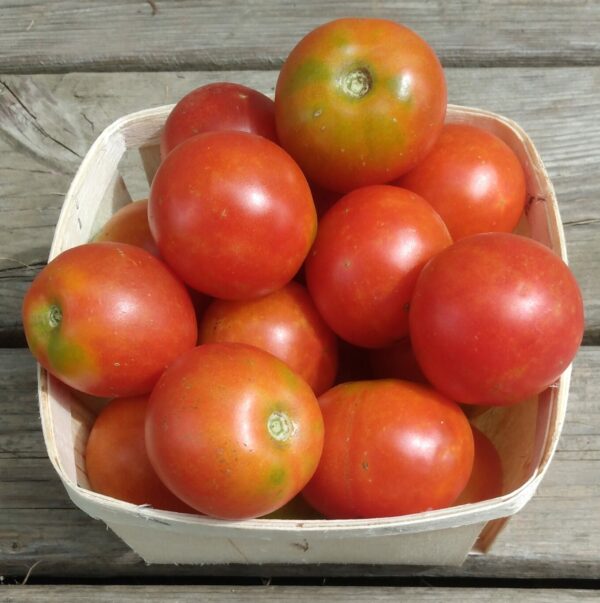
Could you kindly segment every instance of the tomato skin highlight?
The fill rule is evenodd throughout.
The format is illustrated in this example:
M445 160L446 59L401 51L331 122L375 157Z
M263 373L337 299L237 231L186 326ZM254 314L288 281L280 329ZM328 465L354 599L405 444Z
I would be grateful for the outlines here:
M455 403L428 387L400 380L378 380L346 383L334 387L319 398L325 425L325 441L319 467L302 493L309 504L329 518L363 518L397 516L450 506L467 483L473 465L473 435L465 415Z
M340 192L348 192L358 187L389 182L411 169L430 150L438 135L445 119L447 94L444 73L435 53L425 41L405 26L383 19L356 18L335 20L314 29L299 42L284 62L277 81L275 96L275 119L280 143L298 162L310 180L327 189Z
M420 195L431 204L444 220L454 241L471 235L484 232L510 232L515 228L524 209L526 198L526 184L524 171L515 153L497 136L480 128L464 124L446 124L431 151L416 167L398 180L397 184Z
M264 137L243 132L210 132L190 138L174 149L161 164L152 183L149 204L149 224L162 257L189 286L211 296L224 299L248 299L265 295L287 284L297 273L308 252L316 234L316 212L309 186L299 167L285 151Z
M575 278L564 262L549 249L537 241L517 235L505 233L485 233L462 239L433 258L422 271L417 281L410 311L410 335L415 355L424 374L436 389L461 403L488 405L510 405L537 395L557 379L573 359L582 340L584 323L582 297Z
M317 237L304 266L308 289L319 311L327 323L341 338L355 345L370 348L385 347L408 334L408 309L418 274L424 264L434 255L449 245L452 241L442 220L425 200L410 191L387 185L375 185L355 190L338 201L320 221Z
M206 310L199 328L199 343L238 342L256 346L272 354L286 363L311 386L317 396L332 387L337 371L337 338L321 318L307 292L300 284L292 281L282 288L266 296L254 300L238 301L214 300Z
M158 509L189 513L195 512L173 495L160 480L149 461L145 445L145 421L148 395L138 397L114 399L107 404L96 418L91 430L86 447L85 458L87 476L93 491L138 505L149 504Z
M197 326L194 309L185 287L162 262L144 250L124 243L101 242L82 245L65 251L49 263L34 280L23 301L23 323L29 348L40 364L63 382L77 390L100 397L133 396L148 393L168 365L183 352L194 347L197 339Z
M178 358L164 373L151 395L146 422L146 443L150 460L161 479L178 497L201 513L224 519L241 519L263 516L281 507L299 492L314 473L323 446L323 423L319 405L310 387L285 364L270 354L255 347L237 343L213 343L200 346Z
M196 88L180 99L167 118L161 136L160 144L161 156L163 160L178 144L195 135L211 131L241 131L257 134L277 143L274 115L274 102L262 93L237 83L217 82Z

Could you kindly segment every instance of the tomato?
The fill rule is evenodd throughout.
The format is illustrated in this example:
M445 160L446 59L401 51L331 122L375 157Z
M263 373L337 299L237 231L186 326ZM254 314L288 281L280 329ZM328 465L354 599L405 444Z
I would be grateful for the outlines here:
M531 239L509 233L486 233L462 239L433 258L422 271L417 282L410 310L410 334L414 352L424 373L435 388L459 402L474 404L509 405L535 396L555 381L571 362L580 344L583 333L583 305L578 285L568 267L550 249Z
M221 82L204 85L190 92L177 103L167 118L161 137L161 155L163 160L172 149L185 140L197 134L212 131L233 130L253 133L277 142L274 115L274 102L258 91L236 83Z
M456 500L454 505L470 504L502 496L503 488L503 471L500 457L492 442L476 427L472 426L474 445L474 460L472 472L468 482L464 489Z
M93 424L86 447L85 458L87 475L91 488L98 493L138 505L149 504L158 509L183 512L194 511L174 496L159 479L148 458L145 445L145 420L148 396L137 397L113 399L100 413Z
M87 244L67 250L58 256L39 273L25 296L23 307L23 322L29 348L40 364L62 381L76 389L92 395L106 397L139 395L150 391L167 365L182 353L196 345L197 327L194 309L184 286L164 264L144 250L127 244L103 242Z
M427 200L441 216L454 240L478 233L492 231L510 232L515 228L523 211L526 198L525 174L518 158L508 145L495 135L480 128L464 124L446 124L442 130L441 134L431 152L412 170L398 181L399 186L412 190Z
M180 277L193 288L215 297L226 299L246 299L270 293L288 283L298 271L312 244L316 231L316 212L308 184L300 169L285 151L264 137L241 132L213 132L196 136L182 143L168 155L159 168L152 183L149 205L149 223L161 255Z
M206 311L199 327L200 343L238 342L256 346L272 354L285 362L312 387L316 396L330 388L334 381L337 369L337 339L318 313L306 290L297 282L291 282L285 287L258 299L241 301L214 300Z
M400 380L380 380L346 383L336 386L319 398L325 426L325 440L322 456L315 474L303 491L303 495L312 506L329 518L361 518L397 516L450 506L468 482L473 462L473 437L469 423L457 404L428 387Z
M338 201L321 220L316 240L305 266L308 289L323 318L340 337L355 345L373 348L386 346L408 334L408 307L419 271L432 256L452 243L444 223L427 202L414 193L393 186L375 185L353 191Z
M178 497L202 513L225 519L239 519L263 516L284 505L298 493L314 473L323 446L323 422L318 403L310 387L284 363L270 354L255 347L236 343L203 344L183 355L166 370L151 394L146 423L146 442L150 460L161 479Z
M413 352L410 338L406 337L387 347L369 350L369 358L373 373L376 378L392 378L406 380L426 384L427 380L420 368Z
M275 116L278 135L282 145L297 160L309 179L327 189L346 192L365 185L385 183L395 179L416 165L432 147L443 125L446 109L447 92L443 70L433 50L423 39L403 25L381 19L357 18L332 21L315 29L300 41L287 58L278 77L275 96Z
M116 212L105 224L92 240L96 242L111 241L131 244L143 248L154 256L158 256L158 250L149 228L148 219L148 200L144 199L127 204Z

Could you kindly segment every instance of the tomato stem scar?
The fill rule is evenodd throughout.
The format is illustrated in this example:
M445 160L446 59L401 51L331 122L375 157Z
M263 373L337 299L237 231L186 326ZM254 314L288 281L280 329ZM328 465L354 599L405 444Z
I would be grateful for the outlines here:
M269 433L275 440L283 442L289 440L295 431L295 427L293 421L288 416L288 415L280 411L275 411L268 417L267 424Z
M49 307L48 316L48 323L51 328L55 328L59 326L62 320L62 311L57 305L53 304Z
M357 68L344 75L341 80L341 85L344 92L348 95L355 98L362 98L372 89L372 78L370 72L365 68Z

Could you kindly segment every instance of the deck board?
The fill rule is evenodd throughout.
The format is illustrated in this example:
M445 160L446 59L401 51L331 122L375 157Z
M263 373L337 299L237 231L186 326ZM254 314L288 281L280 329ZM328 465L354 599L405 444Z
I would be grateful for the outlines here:
M587 65L600 64L600 40L592 24L600 23L600 3L584 0L512 0L508 4L503 0L422 1L418 0L375 2L316 0L274 2L267 0L217 2L122 0L107 2L101 0L21 1L1 0L0 5L0 72L25 73L80 71L264 69L278 68L298 39L315 27L332 19L349 16L380 17L402 22L415 30L435 48L445 66L510 66Z

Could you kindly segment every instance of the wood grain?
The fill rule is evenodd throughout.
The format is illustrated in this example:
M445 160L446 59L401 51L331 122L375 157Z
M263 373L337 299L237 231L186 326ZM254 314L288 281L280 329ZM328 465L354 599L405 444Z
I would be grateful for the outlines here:
M195 586L115 586L111 585L77 586L26 586L7 586L2 591L4 603L45 603L49 601L58 601L62 603L119 601L124 603L143 600L149 603L161 603L165 601L180 603L201 601L205 603L219 603L224 600L228 601L277 603L282 602L348 602L371 601L375 602L420 601L428 602L451 601L492 601L496 603L507 601L527 601L539 603L583 602L599 600L597 591L569 589L553 590L549 589L489 588L382 587L312 586Z
M0 350L0 391L5 392L0 401L0 518L0 574L23 578L29 567L38 562L32 575L60 577L153 576L402 576L483 578L563 578L594 579L600 575L600 516L597 511L600 489L600 408L597 403L597 393L600 386L600 347L581 349L575 364L567 418L557 452L547 475L532 501L512 519L489 553L482 556L471 556L461 568L382 566L342 566L338 565L300 566L269 565L261 566L147 566L100 522L93 520L72 505L45 455L36 403L34 363L26 350Z
M226 80L239 82L272 94L277 75L274 71L248 71L244 72L90 74L19 76L0 75L0 343L16 339L22 344L20 313L22 298L30 281L44 264L62 201L82 156L103 128L120 116L133 111L175 101L194 87L210 82ZM532 137L540 152L555 186L565 228L571 265L582 287L586 305L586 343L600 343L600 281L598 273L600 206L600 111L600 68L551 68L447 69L450 102L487 108L518 121ZM125 180L134 199L147 196L148 188L138 155L133 153L124 163Z
M402 22L415 30L435 48L445 66L533 66L598 64L600 60L600 40L592 24L600 22L600 4L586 0L513 0L508 4L503 0L462 0L458 2L409 0L365 2L354 0L343 2L313 0L272 2L268 0L217 2L124 0L107 2L101 0L21 1L1 0L0 5L0 72L25 73L81 71L263 69L278 67L298 40L313 28L334 18L357 16L386 18Z

